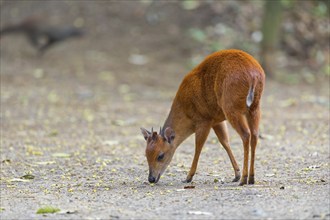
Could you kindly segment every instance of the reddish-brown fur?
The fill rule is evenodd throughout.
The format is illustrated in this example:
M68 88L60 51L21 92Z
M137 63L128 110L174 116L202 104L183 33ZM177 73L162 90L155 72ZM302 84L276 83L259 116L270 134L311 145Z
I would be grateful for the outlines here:
M190 182L195 174L200 153L209 133L212 128L215 132L220 142L227 152L235 172L235 177L234 182L240 180L240 185L248 184L254 184L254 167L255 151L258 139L258 127L261 113L260 108L260 99L262 94L265 81L265 75L263 70L259 63L250 55L240 50L224 50L212 54L206 58L203 62L186 75L181 84L174 99L169 115L159 133L155 132L150 132L142 128L140 128L147 142L146 155L149 167L149 182L157 182L164 171L170 162L177 147L191 134L195 133L195 153L191 168L185 182ZM227 120L238 133L243 141L244 153L243 174L241 180L239 168L231 151L225 119ZM248 173L248 160L251 144L251 156L250 169Z

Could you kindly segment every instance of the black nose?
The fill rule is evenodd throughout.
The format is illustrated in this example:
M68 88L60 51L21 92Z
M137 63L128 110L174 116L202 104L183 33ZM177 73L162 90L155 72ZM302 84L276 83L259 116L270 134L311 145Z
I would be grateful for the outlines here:
M156 180L154 177L150 176L149 175L148 180L150 183L155 183L155 179Z

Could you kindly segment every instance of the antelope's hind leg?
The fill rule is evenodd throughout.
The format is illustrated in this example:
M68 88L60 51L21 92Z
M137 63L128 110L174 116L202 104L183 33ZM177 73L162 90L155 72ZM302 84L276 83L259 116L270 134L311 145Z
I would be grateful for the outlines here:
M254 170L255 154L256 148L258 141L259 122L260 118L260 111L259 107L255 108L257 109L251 110L247 113L247 119L249 127L251 134L251 157L249 175L248 184L253 184L255 183L254 176Z
M244 156L243 169L242 176L239 185L241 186L247 184L248 174L248 159L249 155L250 139L250 129L249 129L245 115L244 115L240 113L233 113L236 111L227 111L231 113L227 114L227 119L236 131L237 131L241 138L243 143L244 152Z

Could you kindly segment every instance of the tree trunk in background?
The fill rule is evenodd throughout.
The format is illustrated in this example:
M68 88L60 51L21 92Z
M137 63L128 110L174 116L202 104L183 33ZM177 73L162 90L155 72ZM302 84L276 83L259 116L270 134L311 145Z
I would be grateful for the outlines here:
M261 43L261 64L264 68L265 72L269 77L274 78L275 74L275 62L276 58L274 53L277 48L279 40L279 35L281 24L282 12L282 8L281 1L277 0L267 0L264 7L264 11L262 29L263 39Z

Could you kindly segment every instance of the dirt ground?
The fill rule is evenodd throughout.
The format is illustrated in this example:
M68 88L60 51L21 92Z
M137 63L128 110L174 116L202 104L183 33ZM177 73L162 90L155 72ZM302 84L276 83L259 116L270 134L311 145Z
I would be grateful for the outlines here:
M329 78L319 79L313 84L285 84L267 80L262 106L261 136L256 157L256 184L241 187L231 181L234 176L229 159L213 133L211 133L201 155L197 172L191 184L182 184L193 160L194 140L191 136L178 149L169 167L157 184L151 185L147 182L148 168L144 153L145 143L139 127L149 128L162 126L169 110L174 96L182 78L191 68L189 61L194 54L205 55L185 33L180 26L171 25L180 9L172 12L171 20L155 25L147 25L141 15L145 7L128 2L94 6L78 6L70 3L57 3L55 12L49 16L57 20L56 11L67 13L67 19L81 13L85 15L85 26L90 28L90 32L83 38L64 42L51 49L43 56L39 58L23 36L3 37L0 42L1 92L1 192L0 219L330 219L329 85ZM243 148L238 135L230 128L232 150L241 168L243 159ZM5 11L2 4L1 23L5 19L15 21L8 13L18 13L23 18L27 5L8 4ZM59 212L52 214L36 214L37 210L45 206L60 208ZM54 1L42 7L42 11L54 7ZM192 12L188 11L181 16L183 20L188 19ZM195 189L183 189L188 185L195 185ZM29 7L38 10L33 3ZM99 23L108 18L108 23ZM195 19L204 21L202 16ZM93 8L100 13L94 14Z

